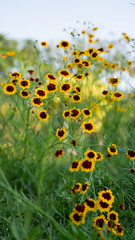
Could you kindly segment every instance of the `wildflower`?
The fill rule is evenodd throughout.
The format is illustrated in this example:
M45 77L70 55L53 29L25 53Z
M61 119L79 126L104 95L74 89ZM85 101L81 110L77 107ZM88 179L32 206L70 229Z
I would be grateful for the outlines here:
M131 160L135 160L135 151L131 150L129 150L126 154L127 157Z
M102 212L109 212L110 210L111 207L112 209L112 204L106 203L108 202L102 201L101 199L97 201L97 209L98 209Z
M66 110L62 112L64 113L62 115L64 119L65 119L70 116L70 111Z
M86 60L82 60L82 63L83 67L88 68L90 68L91 64L90 62Z
M41 42L40 43L42 47L47 47L47 42L45 41Z
M91 160L96 161L97 155L97 153L96 152L92 150L88 150L88 151L83 154L87 157L85 158L87 158Z
M98 193L98 198L104 202L109 203L107 204L112 204L114 201L114 197L111 190L103 190Z
M88 172L94 171L95 166L95 162L89 159L81 159L79 163L80 163L80 167L81 171Z
M19 83L19 79L17 78L13 78L10 80L11 84L16 85Z
M61 157L64 153L64 151L60 149L61 150L57 150L55 154L55 158Z
M75 75L75 79L77 80L81 80L84 79L84 75L80 74L76 74L78 75Z
M66 66L67 69L70 69L74 67L72 63L68 63Z
M86 216L87 210L87 206L79 204L75 204L75 208L73 210L76 212L80 213L84 215L85 214Z
M88 188L91 184L88 184L88 181L84 183L81 188L80 191L82 194L85 194Z
M51 93L57 91L57 83L51 82L47 84L46 84L45 88L46 88L47 93Z
M118 223L118 213L114 211L108 212L108 213L107 217L108 215L108 220L110 220L116 223L117 221Z
M76 183L71 189L71 193L73 194L74 193L78 193L76 192L80 191L82 185L80 184L82 183Z
M70 118L75 119L79 117L81 113L82 112L78 109L74 108L70 110Z
M82 30L82 34L86 34L86 31L84 30Z
M27 72L31 75L34 73L34 70L29 69Z
M75 58L73 61L74 64L77 65L80 63L81 63L81 59L79 58Z
M65 40L62 40L59 45L61 48L66 49L70 47L70 42Z
M67 82L66 83L62 83L60 87L60 92L64 92L64 93L71 90L72 88L72 87L71 83Z
M104 224L108 225L107 224L107 220L106 220L104 215L99 215L101 216L94 217L93 223L93 227L94 227L99 230L104 229Z
M95 50L91 53L91 57L93 60L97 60L99 56L99 55L98 51Z
M126 62L128 66L131 66L132 65L132 61L128 60L126 61L128 62Z
M117 155L118 154L118 150L116 149L116 145L112 144L113 145L109 145L111 146L107 148L108 152L112 155Z
M96 211L96 201L92 199L86 198L84 202L84 205L86 205L89 212L90 211Z
M70 72L69 72L66 70L63 69L59 71L58 74L63 77L66 78L66 77L70 77L71 76Z
M88 109L86 108L82 110L83 113L85 117L92 117L92 112Z
M84 122L81 127L82 127L82 129L86 132L91 133L95 131L95 126L92 121L88 122Z
M131 168L130 171L130 173L135 174L135 169L133 168Z
M87 51L86 50L84 51L80 51L78 55L80 56L85 55L87 55Z
M112 158L112 156L109 152L106 156L106 158Z
M102 94L106 96L107 94L108 96L109 92L108 90L104 90L103 89Z
M69 216L74 224L78 226L85 223L85 219L86 215L84 213L84 215L75 211L76 212L72 212Z
M125 95L117 91L113 93L112 93L111 97L113 100L120 101L124 96Z
M47 94L46 91L41 88L36 88L35 91L35 95L40 98L43 99L47 98Z
M1 56L3 60L4 59L7 57L6 54L2 54Z
M41 121L44 121L48 120L49 116L46 112L45 110L41 110L40 112L39 110L38 117Z
M24 88L29 88L30 86L30 81L26 79L23 79L19 81L19 84L21 88L26 89Z
M122 202L119 206L119 207L121 210L125 210L124 202L123 204Z
M125 34L126 35L123 35L125 39L125 40L129 42L130 41L130 37Z
M15 86L12 84L6 84L4 87L4 92L9 95L12 95L17 91Z
M102 61L102 66L106 68L110 67L109 66L109 62L105 61L103 63Z
M68 58L65 56L63 56L63 59L66 61L68 61Z
M77 85L76 84L75 89L79 94L81 91L81 90L79 86Z
M15 54L15 52L11 50L7 52L7 55L10 56L14 56Z
M17 72L15 72L11 74L10 72L9 76L12 78L17 78L15 77L20 78L21 78L21 73Z
M74 171L78 172L80 167L80 161L79 163L76 159L76 161L72 163L72 165L69 169L70 172L74 172Z
M112 85L112 86L116 86L120 83L119 79L121 78L118 77L116 78L108 78L108 83Z
M81 102L81 96L80 96L76 94L72 96L73 102Z
M95 48L89 48L87 51L88 54L91 55L93 53L94 49Z
M117 232L118 237L119 236L123 236L124 233L122 228L120 224L118 223L117 222L115 229Z
M74 55L74 57L78 56L79 52L76 50L71 53L73 57Z
M98 27L95 27L91 30L95 31L98 30Z
M60 128L62 129L58 128L56 132L56 136L58 137L60 141L63 139L65 139L65 135L67 132L65 128Z
M53 74L49 73L45 75L46 78L51 81L55 81L56 79Z
M90 44L94 43L94 40L91 38L90 37L88 41Z
M102 48L96 49L101 53L105 52L103 51L105 50L101 47Z
M110 49L111 49L115 46L114 45L110 43L111 44L108 44L107 48Z
M97 156L96 161L102 161L104 156L102 153L98 152L97 151Z
M77 142L76 140L72 140L71 143L71 145L76 146Z
M28 98L30 95L27 90L24 90L20 91L20 93L21 97L22 95L22 98Z
M36 97L35 97L31 99L31 104L35 106L39 106L38 107L44 104L40 101L40 98Z

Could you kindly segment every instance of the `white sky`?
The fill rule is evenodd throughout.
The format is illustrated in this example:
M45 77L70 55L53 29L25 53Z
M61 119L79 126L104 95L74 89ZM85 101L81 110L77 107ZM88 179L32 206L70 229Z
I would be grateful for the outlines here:
M79 20L81 24L84 21L90 21L94 23L94 25L100 27L100 33L103 38L110 36L111 38L116 37L120 37L122 32L126 32L130 37L135 38L135 31L134 27L135 19L135 5L131 5L130 2L135 4L135 0L65 0L67 1L59 0L20 0L0 0L0 33L6 34L6 36L10 38L25 39L30 38L41 41L54 42L56 43L63 39L68 39L66 33L62 30L70 26L73 28L77 26L76 21ZM114 33L112 36L112 32Z

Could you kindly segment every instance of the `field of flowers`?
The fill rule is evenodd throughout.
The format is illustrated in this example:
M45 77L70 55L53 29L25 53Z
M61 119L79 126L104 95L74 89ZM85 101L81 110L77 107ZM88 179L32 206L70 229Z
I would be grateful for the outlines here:
M20 240L57 240L96 240L100 239L109 240L121 239L128 240L135 240L135 114L135 83L134 41L125 33L121 33L121 38L117 41L99 40L98 35L98 27L86 27L80 31L75 30L70 33L71 41L62 40L54 47L50 47L46 41L41 42L28 40L21 44L16 41L7 39L0 34L0 164L0 240Z

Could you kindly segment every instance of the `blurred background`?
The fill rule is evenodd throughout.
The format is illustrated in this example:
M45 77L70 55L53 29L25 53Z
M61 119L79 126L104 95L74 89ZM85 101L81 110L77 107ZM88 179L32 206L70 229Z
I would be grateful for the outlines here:
M66 39L70 38L67 32L70 32L70 28L80 28L84 21L88 22L92 22L94 25L99 27L99 32L100 38L105 38L109 39L113 38L119 38L122 32L126 32L130 37L134 38L135 34L133 24L135 21L135 0L115 0L111 1L105 0L70 0L66 1L58 0L39 0L41 1L33 0L22 0L24 1L16 0L7 0L5 1L1 1L0 6L1 11L0 18L1 25L0 28L0 33L6 35L7 38L13 38L18 40L23 39L31 39L35 40L51 42L51 43L60 41L62 39ZM65 33L62 29L66 29ZM78 20L80 24L77 23Z

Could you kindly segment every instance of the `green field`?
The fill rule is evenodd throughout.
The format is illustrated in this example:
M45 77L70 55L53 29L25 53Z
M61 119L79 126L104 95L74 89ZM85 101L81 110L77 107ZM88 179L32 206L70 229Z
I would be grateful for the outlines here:
M49 43L29 40L20 43L15 40L8 39L0 34L0 163L0 240L8 240L57 240L94 240L98 239L113 240L117 239L130 240L135 240L135 113L135 86L134 82L135 72L134 50L129 36L121 33L121 39L117 41L100 40L96 36L98 29L89 27L86 33L83 29L79 34L75 31L71 33L71 41L62 40L57 46L50 47Z

